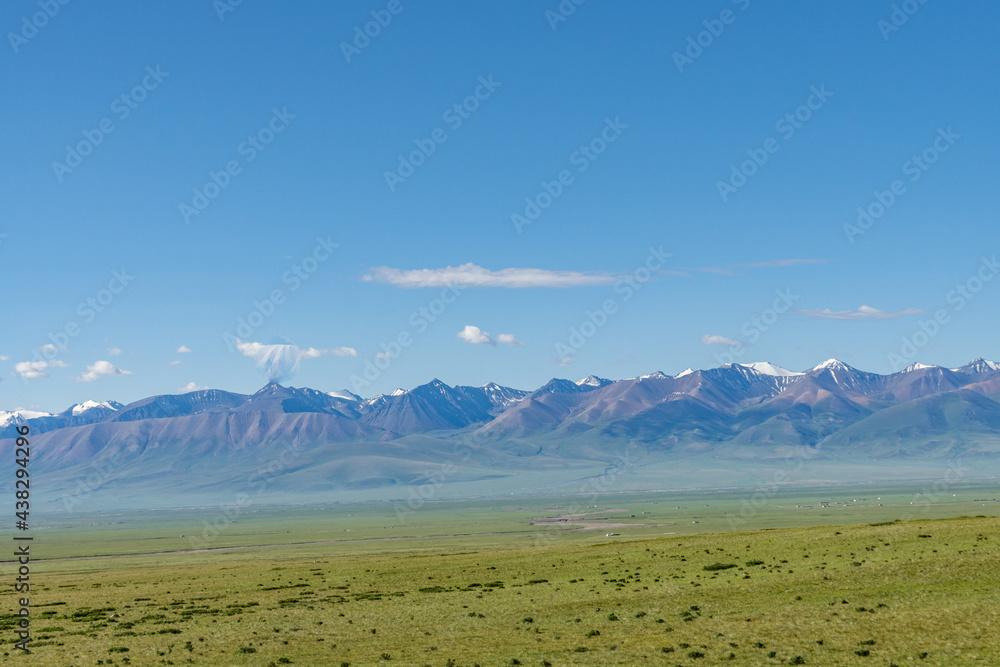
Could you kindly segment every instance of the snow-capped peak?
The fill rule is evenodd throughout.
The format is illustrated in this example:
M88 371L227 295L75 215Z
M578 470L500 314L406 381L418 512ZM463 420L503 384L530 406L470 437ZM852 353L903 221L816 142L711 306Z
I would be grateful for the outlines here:
M638 380L649 379L659 379L668 377L661 371L657 371L650 374L639 376Z
M598 376L590 375L589 376L578 381L575 384L579 386L587 386L600 387L610 383L611 381L606 379L597 377Z
M1000 370L1000 365L996 362L990 361L980 357L959 368L950 369L954 371L965 372L984 373L989 371Z
M794 372L768 362L753 362L744 365L761 374L777 377L799 376L805 374L800 372Z
M694 373L693 369L689 367L674 376L676 378L680 378L690 374Z
M119 408L109 402L98 402L91 400L87 400L82 403L74 405L72 408L72 416L78 416L94 408L106 408L115 411Z
M825 369L838 370L848 370L851 368L839 360L832 358L810 369L816 371Z
M23 424L25 420L54 416L50 413L46 412L16 409L13 411L0 411L0 427L5 427L14 424L18 425Z
M408 392L402 388L398 388L394 390L388 395L393 396L399 396L404 394Z
M347 390L343 390L341 391L334 391L326 392L327 395L331 397L351 401L358 401L362 399L357 395Z
M933 366L920 363L913 363L905 368L902 372L905 373L911 372L922 369L929 368L933 368Z

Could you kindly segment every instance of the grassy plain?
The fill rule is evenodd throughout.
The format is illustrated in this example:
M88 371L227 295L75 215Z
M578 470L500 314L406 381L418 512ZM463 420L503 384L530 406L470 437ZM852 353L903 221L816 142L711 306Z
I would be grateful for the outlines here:
M32 655L13 650L13 617L0 617L3 662L31 665L475 665L781 665L999 665L1000 514L995 485L947 485L873 486L750 492L652 493L585 497L429 502L401 518L398 504L382 503L246 508L228 524L217 509L43 517L37 523L32 551ZM8 585L0 595L4 611L14 609L15 594ZM7 560L3 568L12 583L14 566ZM222 528L206 532L206 522Z

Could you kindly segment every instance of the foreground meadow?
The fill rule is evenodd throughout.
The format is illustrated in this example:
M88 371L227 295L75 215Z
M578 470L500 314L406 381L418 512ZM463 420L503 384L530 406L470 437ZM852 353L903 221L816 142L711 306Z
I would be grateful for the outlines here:
M595 542L457 550L424 548L386 553L344 554L318 544L186 554L126 557L38 563L40 588L33 592L33 653L26 656L12 650L13 618L3 616L4 663L40 665L437 665L780 665L1000 665L1000 595L1000 520L994 516L673 536L622 541L601 535ZM14 605L9 587L1 596L6 610Z

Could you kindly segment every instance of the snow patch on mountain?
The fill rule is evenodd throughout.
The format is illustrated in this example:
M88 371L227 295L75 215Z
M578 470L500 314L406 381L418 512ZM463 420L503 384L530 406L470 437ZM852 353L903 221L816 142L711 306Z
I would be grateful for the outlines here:
M499 385L493 382L489 382L481 388L488 399L494 405L505 409L514 404L522 400L526 396L528 392Z
M0 411L0 427L23 424L26 420L53 416L52 413L38 411L24 410L15 410L13 411Z
M361 397L347 390L342 390L340 391L334 391L326 392L327 395L336 398L349 401L362 401Z
M819 371L824 369L837 370L851 370L851 367L836 359L831 358L816 366L811 369L813 371Z
M788 377L805 375L804 373L791 371L776 365L769 362L752 362L745 365L762 374L777 377Z
M113 411L117 411L121 405L106 401L102 402L98 402L91 400L87 400L82 403L72 406L71 412L73 416L78 416L90 410L97 408L105 408Z
M980 357L959 368L950 370L958 372L975 373L983 373L993 371L1000 370L1000 363L990 361Z
M913 363L905 368L900 372L907 373L912 372L918 370L929 368L934 368L934 366L920 363Z

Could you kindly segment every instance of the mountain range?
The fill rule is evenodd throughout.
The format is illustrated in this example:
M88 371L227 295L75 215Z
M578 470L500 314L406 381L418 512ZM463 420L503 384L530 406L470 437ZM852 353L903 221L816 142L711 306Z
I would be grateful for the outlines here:
M27 425L31 430L32 470L40 493L51 508L212 504L246 491L259 500L406 498L415 487L431 484L437 497L579 490L591 479L613 479L616 490L760 484L777 470L791 471L799 481L837 481L935 477L960 460L970 475L994 475L1000 467L1000 364L979 358L957 369L916 364L890 376L865 372L833 359L797 373L766 362L684 371L672 377L661 372L615 381L591 376L577 382L555 378L531 392L490 383L481 387L450 386L436 379L422 386L365 399L347 391L326 392L271 383L250 396L215 389L151 397L131 403L85 401L56 414L24 411L0 412L0 486L10 485L17 427Z

